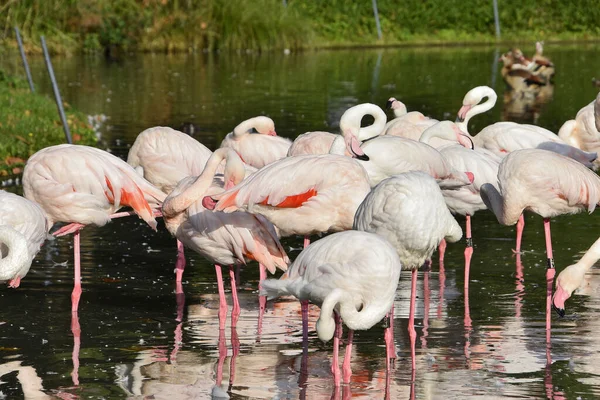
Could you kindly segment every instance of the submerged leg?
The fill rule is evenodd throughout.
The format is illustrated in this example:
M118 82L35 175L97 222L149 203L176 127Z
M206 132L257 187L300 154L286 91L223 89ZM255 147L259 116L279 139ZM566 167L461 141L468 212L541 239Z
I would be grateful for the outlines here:
M343 383L349 383L352 375L351 366L351 356L353 343L353 339L354 331L349 328L347 342L342 369L343 373Z
M266 306L267 301L266 296L259 296L259 314L258 318L257 337L257 342L260 342L260 336L262 333L262 323ZM260 291L262 283L267 277L266 267L262 264L259 264L259 291Z
M516 249L513 251L516 253L521 253L522 236L524 228L525 223L524 218L524 214L521 214L518 220L516 227L517 231L516 244Z
M232 316L232 327L236 326L241 311L238 297L237 293L236 278L236 272L232 264L230 267L230 276L232 292L233 301Z
M72 353L73 370L71 374L73 384L77 386L79 383L79 377L78 373L79 365L79 356L81 341L81 330L80 326L77 312L72 312L71 329L73 336L74 343Z
M394 340L394 305L392 304L390 311L387 316L388 325L385 329L384 333L384 337L386 345L386 357L389 362L390 360L390 366L396 358L396 354Z
M447 243L444 238L442 240L439 245L438 249L439 253L439 263L443 265L445 253L447 245Z
M424 305L423 326L421 340L421 348L427 348L427 341L429 322L429 314L430 300L431 292L429 286L429 277L430 271L424 271L424 278L423 282L424 290Z
M415 305L416 299L416 295L417 287L416 289L417 275L417 269L412 269L411 290L410 308L409 315L409 321L408 328L411 345L412 369L414 370L416 367L416 332L414 326Z
M182 280L183 273L186 265L186 261L184 253L184 248L183 243L178 240L177 241L177 258L175 271L176 275L176 282L181 282Z
M466 216L466 247L464 252L465 258L465 262L464 291L467 292L469 288L470 265L473 252L473 245L471 229L471 217L468 213Z
M72 312L77 312L80 298L82 292L81 283L80 258L80 232L78 229L74 234L74 286L71 297L72 301Z
M552 287L555 275L555 271L552 247L551 241L550 220L549 218L544 218L544 225L547 256L548 262L546 274L547 290L546 315L546 337L548 344L550 341L551 331L551 321L552 299L552 293L553 289Z
M219 329L222 330L225 328L225 322L227 314L227 302L224 291L224 285L222 275L222 270L220 265L215 264L215 269L217 278L219 297Z
M308 352L308 310L309 304L308 300L305 300L301 301L302 322L303 334L303 348L306 353Z

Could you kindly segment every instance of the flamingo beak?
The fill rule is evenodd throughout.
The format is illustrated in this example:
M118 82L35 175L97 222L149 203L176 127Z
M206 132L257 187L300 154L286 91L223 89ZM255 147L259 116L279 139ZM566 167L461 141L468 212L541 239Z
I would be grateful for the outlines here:
M458 112L456 122L462 122L465 120L467 112L473 107L470 105L463 105Z
M360 143L352 133L348 133L344 135L345 138L346 148L349 154L354 158L364 161L369 161L369 158L364 152L360 146Z
M272 136L277 136L277 134L275 130L272 130L268 132L267 135Z
M212 197L208 196L205 196L202 200L202 206L208 210L214 210L214 209L216 206L217 201L215 201Z
M564 304L566 300L570 297L570 294L566 291L558 284L552 299L552 304L553 308L557 313L560 317L564 317L565 313Z
M388 109L388 110L392 108L393 102L394 104L395 99L393 100L391 99L387 101L386 105L386 109Z

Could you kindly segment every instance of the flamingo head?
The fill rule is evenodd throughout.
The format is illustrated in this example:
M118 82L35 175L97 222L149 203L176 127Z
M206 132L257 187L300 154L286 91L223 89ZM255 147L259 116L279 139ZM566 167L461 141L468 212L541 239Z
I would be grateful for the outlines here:
M454 124L453 124L452 128L455 134L457 142L464 147L469 149L474 150L474 145L472 140L468 135L461 131L459 127Z
M245 177L245 169L244 164L238 153L230 149L226 153L226 162L224 174L224 185L225 191L236 185L240 183Z
M585 273L585 269L581 268L577 263L564 269L558 276L556 280L556 289L552 298L552 304L555 311L562 317L565 315L565 303L571 296L574 291L583 284Z
M202 200L202 205L205 209L210 210L214 210L215 206L216 208L217 201L215 200L210 196L205 196Z
M346 147L346 151L352 158L356 158L363 161L369 161L369 158L364 152L360 146L361 143L358 140L356 136L351 129L346 129L341 131L344 138L345 145Z
M405 104L393 97L392 97L387 101L386 105L386 109L392 109L395 116L398 117L405 115L408 112Z
M317 334L320 340L326 342L332 339L334 335L335 329L335 322L334 318L329 318L320 316L316 323L316 328Z
M264 116L260 116L255 118L254 122L255 126L254 127L259 134L263 134L271 136L278 136L275 130L274 121L270 118Z
M456 122L463 122L466 118L468 111L474 106L471 104L463 104L463 105L458 112L456 120Z

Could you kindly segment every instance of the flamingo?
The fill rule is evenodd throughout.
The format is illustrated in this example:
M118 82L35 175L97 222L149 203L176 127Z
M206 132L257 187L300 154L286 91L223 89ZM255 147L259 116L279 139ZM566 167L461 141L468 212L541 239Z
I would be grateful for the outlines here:
M575 119L566 121L559 130L558 136L567 143L582 150L592 152L598 152L600 148L600 95L599 93L595 100L578 111ZM594 162L594 170L600 166L600 160L596 159Z
M39 204L44 211L51 227L56 222L68 222L69 224L54 232L54 236L62 236L74 232L74 256L75 282L72 294L72 311L76 313L81 293L80 254L80 230L87 225L103 226L113 218L133 214L129 212L113 214L123 206L130 206L152 229L156 230L157 223L154 217L154 212L162 203L166 195L137 174L133 168L124 161L105 151L87 146L63 144L42 149L30 157L25 167L23 175L23 189L26 198Z
M435 178L441 187L455 187L467 185L472 182L473 177L471 173L458 171L451 167L439 152L430 146L416 141L404 138L391 136L377 136L384 130L386 117L382 109L375 104L365 103L350 108L343 115L340 122L340 128L342 135L334 141L331 151L336 154L351 154L356 160L367 171L372 186L389 177L404 172L415 170L420 170L426 172ZM365 128L360 129L360 121L366 115L372 115L375 123ZM466 136L460 135L459 141L470 146L471 142Z
M353 342L353 330L368 330L384 318L393 305L401 269L400 260L394 248L381 236L367 232L347 231L333 234L315 242L303 250L281 279L263 281L261 293L271 298L292 294L302 301L309 300L321 307L321 311L315 327L320 340L328 341L334 337L334 349L332 367L335 385L340 386L340 375L338 361L338 350L342 327L339 318L349 327L347 346L343 363L343 383L349 382L351 376L350 359ZM386 334L387 350L392 347L388 342L394 339L390 334ZM388 351L387 355L388 363L391 355Z
M164 220L168 230L184 244L214 263L217 275L220 301L219 319L223 330L227 308L220 265L246 264L246 260L257 260L261 266L261 277L263 277L263 265L272 273L278 268L286 271L289 260L279 241L274 228L263 216L240 211L231 213L213 212L204 208L202 197L213 195L222 191L224 187L232 186L243 179L245 172L242 161L232 149L222 148L214 152L201 175L197 177L190 177L183 179L165 200L162 208ZM235 325L240 310L235 283L235 275L232 267L230 271L234 304L232 312L232 325ZM227 161L224 179L215 185L213 179L219 165L225 158Z
M35 256L46 239L50 226L42 209L35 203L15 194L0 190L0 203L2 207L0 214L0 281L8 281L8 286L15 289L20 285L20 281L28 272Z
M354 221L354 229L378 234L387 239L396 250L404 267L412 271L410 310L409 315L409 333L411 341L412 361L412 369L416 368L415 353L416 332L414 328L417 271L431 256L442 240L455 242L462 238L462 230L447 208L440 189L432 177L421 171L411 171L383 180L366 196L356 213Z
M212 153L208 148L188 135L168 127L153 127L145 130L138 135L128 154L127 162L135 168L137 172L152 184L165 193L169 195L181 180L187 177L200 175ZM175 267L176 277L176 284L181 282L186 263L183 244L177 239L177 259ZM247 174L253 173L256 169L244 163Z
M559 273L556 279L556 290L552 299L552 305L556 312L562 317L565 315L565 302L573 294L571 293L583 285L585 275L600 258L600 237L594 243L581 258L581 259L574 264L567 267Z
M383 134L408 138L409 139L418 140L421 134L428 128L440 121L426 117L421 113L416 111L408 112L406 106L401 102L393 97L388 100L386 107L392 109L394 114L395 118L387 122ZM431 145L436 148L445 144L447 144L447 142L440 140L437 143L435 139Z
M244 121L237 125L232 132L228 134L223 140L220 147L228 147L236 151L244 162L256 168L261 168L264 166L287 156L288 151L292 143L289 139L280 137L276 134L273 120L264 116L258 116ZM254 128L259 134L250 134Z
M524 210L530 210L544 218L544 225L548 263L546 274L547 284L546 328L548 342L550 337L550 317L552 286L555 272L551 241L550 218L564 214L572 214L587 210L590 214L600 202L600 178L593 172L574 160L552 152L536 149L525 149L512 152L501 161L498 174L499 190L491 184L484 184L481 188L481 196L486 205L496 216L499 222L504 225L513 225L520 219Z
M328 154L332 144L337 135L332 133L321 131L314 131L312 132L307 132L298 136L291 145L288 151L288 156L292 156L316 154Z
M494 186L498 186L498 171L500 159L482 149L469 149L457 144L441 147L439 151L454 169L472 171L474 176L473 183L454 190L442 190L446 204L452 213L465 216L466 220L465 276L464 284L465 292L468 291L469 283L470 262L473 254L473 244L471 230L471 217L476 211L488 209L480 196L480 189L483 184L490 183ZM451 140L456 137L458 127L450 121L442 121L425 131L419 141L426 143L432 138L445 138ZM440 257L443 261L443 246L441 246Z
M503 157L515 150L530 148L543 148L572 158L588 166L597 158L597 153L587 153L567 144L566 142L550 131L538 126L511 122L498 122L484 128L475 136L470 136L468 129L468 123L472 117L489 110L494 106L498 96L492 88L485 86L480 86L469 90L463 100L463 105L459 111L456 123L461 131L469 135L475 147L486 148L498 156ZM484 103L478 104L486 97L487 99Z

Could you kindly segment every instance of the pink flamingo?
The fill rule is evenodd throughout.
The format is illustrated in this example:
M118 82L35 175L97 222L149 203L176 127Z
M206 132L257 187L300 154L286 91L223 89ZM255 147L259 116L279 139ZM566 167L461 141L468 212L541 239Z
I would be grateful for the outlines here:
M203 197L217 194L226 188L242 181L245 174L243 163L232 149L222 148L215 151L208 161L201 176L184 178L165 200L162 209L167 229L185 245L214 263L217 275L220 301L219 317L221 329L224 327L227 308L220 265L246 264L246 260L257 260L261 267L261 279L266 278L265 267L273 274L277 267L286 270L289 260L279 241L274 228L263 216L240 211L231 213L215 212L206 209L202 201ZM240 310L236 287L234 270L230 267L233 300L232 325L235 326ZM217 169L225 158L226 162L224 179L216 184L213 183Z
M281 236L300 235L305 236L304 247L308 246L310 235L324 232L348 230L352 228L353 220L356 210L370 189L369 179L364 169L348 156L326 155L309 155L286 158L267 165L236 186L225 192L207 197L205 204L213 207L211 203L217 200L214 209L218 211L234 211L242 207L253 213L262 214L277 227ZM308 301L301 301L302 317L306 328L308 317ZM307 343L308 333L307 327L303 332L304 342Z
M317 335L323 342L334 338L334 349L332 367L335 385L340 386L340 374L338 362L339 341L342 333L341 319L349 328L347 345L343 365L343 383L349 382L351 375L350 359L353 342L353 330L368 330L384 318L391 308L396 294L401 267L400 260L394 248L382 237L367 232L347 231L333 234L315 242L303 250L281 279L263 281L261 292L271 298L292 294L302 301L310 301L320 306L321 310L316 326ZM388 364L392 354L388 351L394 346L389 342L394 340L391 334L385 334Z
M332 133L321 131L315 131L311 132L307 132L298 136L294 141L288 151L288 156L324 154L328 154L332 144L337 135Z
M276 134L273 120L264 116L258 116L244 121L235 127L235 129L224 138L220 147L228 147L236 151L244 162L256 168L261 168L264 166L287 156L288 151L292 143L289 139L280 137ZM251 134L253 128L260 134Z
M445 203L440 189L432 177L421 171L410 171L382 181L367 195L355 214L354 229L378 234L387 239L397 251L404 268L412 270L410 310L409 315L409 333L411 341L412 361L412 369L416 368L415 360L416 332L414 328L417 271L431 256L443 238L454 243L462 238L462 230L450 213Z
M562 318L565 314L565 302L573 294L571 293L583 285L585 275L600 258L600 237L576 263L567 267L558 274L556 281L556 290L553 296L552 303L554 309Z
M406 106L398 100L393 97L387 101L386 107L393 110L395 118L387 122L383 134L402 137L418 141L421 135L426 130L440 121L426 117L421 113L416 111L408 112ZM436 148L449 143L443 140L435 139L429 144Z
M586 210L591 213L600 201L600 177L574 160L549 151L534 149L526 149L512 152L501 161L498 174L499 191L492 184L484 184L481 188L481 196L486 205L496 216L499 222L504 225L513 225L519 220L525 210L533 211L544 218L544 225L548 263L546 275L547 283L546 324L548 343L550 339L552 284L555 272L551 241L550 218L564 214L573 214Z
M80 258L80 230L87 225L103 226L113 218L133 214L129 212L113 214L123 206L130 206L152 229L156 230L155 210L162 204L165 194L140 177L131 166L112 154L92 147L65 144L46 148L37 152L29 158L23 173L23 186L25 197L39 204L45 212L50 226L56 222L68 222L69 224L54 232L54 236L62 236L74 232L74 256L75 282L72 294L72 311L77 312L81 291Z
M20 281L28 272L35 256L46 239L50 226L42 209L37 204L18 195L0 190L0 203L2 207L0 214L0 281L8 281L8 286L15 289L20 285Z

